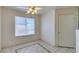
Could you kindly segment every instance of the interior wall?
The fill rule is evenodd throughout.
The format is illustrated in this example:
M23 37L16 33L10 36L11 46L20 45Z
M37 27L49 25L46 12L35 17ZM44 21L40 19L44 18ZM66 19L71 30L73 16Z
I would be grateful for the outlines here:
M41 21L41 34L42 40L48 43L48 44L55 45L55 9L53 9L47 12L48 13L43 14L41 18L42 18Z
M2 44L2 48L13 46L18 44L27 43L27 42L36 40L40 39L40 28L39 23L40 25L39 21L40 23L40 17L38 16L36 16L36 34L35 35L31 35L25 36L15 37L15 16L26 16L24 13L17 11L7 8L3 7L2 10L2 42L1 40Z

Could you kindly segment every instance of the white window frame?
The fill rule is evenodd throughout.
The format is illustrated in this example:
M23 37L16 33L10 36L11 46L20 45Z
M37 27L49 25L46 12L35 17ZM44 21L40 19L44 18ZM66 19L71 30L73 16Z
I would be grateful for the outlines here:
M36 19L33 17L31 17L31 18L34 18L34 34L30 34L22 35L16 35L16 17L22 17L24 16L15 16L15 35L16 37L27 36L35 35L36 33ZM24 17L25 18L30 18L30 17Z

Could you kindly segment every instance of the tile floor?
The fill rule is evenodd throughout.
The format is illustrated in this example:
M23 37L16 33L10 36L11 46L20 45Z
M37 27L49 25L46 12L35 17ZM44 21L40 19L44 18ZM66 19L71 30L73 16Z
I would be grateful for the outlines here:
M65 48L52 46L40 40L38 41L33 42L26 44L24 44L12 47L8 48L2 49L1 53L75 53L76 51L76 49L70 48Z

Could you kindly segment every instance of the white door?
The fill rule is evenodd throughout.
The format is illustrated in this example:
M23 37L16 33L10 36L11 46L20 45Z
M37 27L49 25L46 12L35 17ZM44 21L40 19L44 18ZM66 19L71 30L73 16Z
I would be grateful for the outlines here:
M59 19L58 17L59 21L58 19L59 23L59 46L70 47L75 47L75 26L74 15L72 14L63 14L59 15Z

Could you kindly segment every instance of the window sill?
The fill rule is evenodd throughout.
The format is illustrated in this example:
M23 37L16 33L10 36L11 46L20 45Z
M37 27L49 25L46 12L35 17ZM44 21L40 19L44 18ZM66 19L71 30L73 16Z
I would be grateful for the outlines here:
M14 36L17 37L23 37L32 36L36 34L26 34L28 35L24 35Z

